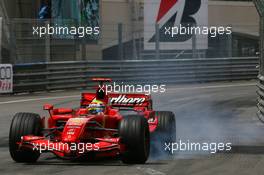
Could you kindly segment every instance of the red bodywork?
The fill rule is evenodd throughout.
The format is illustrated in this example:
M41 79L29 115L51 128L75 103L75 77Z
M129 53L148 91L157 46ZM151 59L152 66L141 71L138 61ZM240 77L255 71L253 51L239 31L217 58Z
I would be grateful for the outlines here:
M53 106L48 104L44 105L44 110L48 110L50 115L48 119L48 125L44 131L42 136L33 136L31 135L22 137L19 143L21 149L28 149L39 150L41 153L49 151L61 158L70 159L81 157L89 158L89 153L94 153L95 157L117 156L126 150L126 146L122 144L122 138L119 137L118 132L119 124L123 117L120 112L122 110L131 110L143 116L148 120L150 132L154 132L157 125L157 120L152 109L152 101L150 95L138 94L105 94L103 101L107 104L105 113L100 115L89 115L88 112L87 107L96 97L99 89L99 87L95 93L83 93L81 100L81 107L77 109L60 108L54 109ZM104 79L96 79L96 81L107 81ZM43 127L44 125L44 117L43 119Z

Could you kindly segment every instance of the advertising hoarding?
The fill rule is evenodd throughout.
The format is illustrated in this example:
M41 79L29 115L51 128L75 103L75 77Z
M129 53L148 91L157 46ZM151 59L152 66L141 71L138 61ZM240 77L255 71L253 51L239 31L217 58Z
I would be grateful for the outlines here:
M158 24L159 26L160 50L188 50L192 49L192 39L193 35L187 34L182 34L177 36L171 37L171 35L166 35L166 28L173 27L186 26L190 25L199 27L208 26L208 0L150 0L145 0L144 11L144 50L154 50L155 48L156 37L155 34L155 24ZM196 42L197 44L196 49L208 49L208 35L196 35Z
M3 93L12 93L13 91L13 72L12 65L10 64L0 64L0 94Z

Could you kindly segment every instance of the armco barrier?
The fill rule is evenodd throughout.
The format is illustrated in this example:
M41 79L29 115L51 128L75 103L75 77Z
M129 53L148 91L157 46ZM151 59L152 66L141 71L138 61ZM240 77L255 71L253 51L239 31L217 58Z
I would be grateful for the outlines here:
M90 79L92 77L107 77L111 78L115 81L121 83L121 82L135 84L135 83L144 84L158 84L163 83L167 84L186 83L198 82L219 81L246 80L257 78L258 71L256 67L258 64L258 58L254 57L249 58L222 58L214 59L188 59L166 60L138 60L116 61L96 61L62 62L41 63L33 64L14 65L14 92L24 92L48 90L55 90L71 88L84 88L94 86Z

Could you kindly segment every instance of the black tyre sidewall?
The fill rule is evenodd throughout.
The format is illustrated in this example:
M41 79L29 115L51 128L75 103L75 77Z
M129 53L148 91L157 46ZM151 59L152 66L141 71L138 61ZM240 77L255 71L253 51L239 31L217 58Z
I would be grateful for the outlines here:
M172 112L168 111L156 111L155 114L158 120L158 125L154 134L156 134L160 135L161 138L162 136L162 140L168 142L175 142L176 140L176 123L175 116Z
M150 142L149 129L147 119L146 120L143 116L133 115L129 115L124 118L121 122L119 128L119 132L122 143L124 143L126 147L126 151L121 155L121 160L125 163L135 163L142 164L146 162L148 158L150 149Z
M39 115L38 114L30 113L17 113L13 118L12 122L11 123L9 135L9 151L11 156L14 161L19 162L34 162L39 158L40 154L38 151L35 151L28 149L19 150L18 146L17 142L21 141L21 136L30 135L40 136L41 134L41 119Z
M163 158L169 159L173 158L171 153L169 150L165 149L166 147L166 145L173 143L176 141L176 121L175 116L172 112L168 111L156 111L155 114L156 119L157 117L158 122L156 130L152 133L151 134L151 158L154 159L165 159Z

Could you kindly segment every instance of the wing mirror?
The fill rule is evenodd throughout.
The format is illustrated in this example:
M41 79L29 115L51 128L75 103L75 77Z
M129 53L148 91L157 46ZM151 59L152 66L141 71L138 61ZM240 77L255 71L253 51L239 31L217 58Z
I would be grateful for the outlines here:
M47 111L53 110L54 106L50 104L45 104L43 107L44 110L49 110Z

